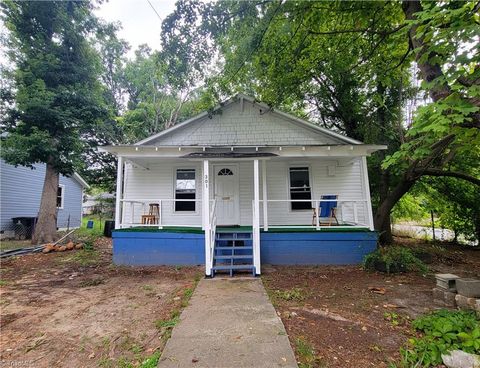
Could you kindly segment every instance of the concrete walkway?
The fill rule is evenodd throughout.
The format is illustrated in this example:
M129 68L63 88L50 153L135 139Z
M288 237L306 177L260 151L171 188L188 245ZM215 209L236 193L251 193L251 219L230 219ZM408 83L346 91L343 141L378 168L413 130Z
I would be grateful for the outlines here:
M190 301L190 305L183 311L178 325L173 329L172 336L167 343L161 357L158 367L162 368L179 367L210 367L226 368L233 367L237 368L250 367L298 367L283 325L275 310L269 300L263 285L260 279L238 278L201 279Z

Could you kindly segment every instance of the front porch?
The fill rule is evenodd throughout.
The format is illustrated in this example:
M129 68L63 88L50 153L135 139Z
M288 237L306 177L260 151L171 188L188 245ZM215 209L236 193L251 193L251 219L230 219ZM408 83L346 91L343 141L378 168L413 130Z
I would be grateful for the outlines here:
M117 264L205 264L205 274L210 277L217 271L250 270L257 275L261 273L261 263L296 264L319 264L360 262L362 258L347 256L353 254L346 244L355 247L356 242L368 241L369 247L360 246L361 253L365 254L372 250L372 220L363 157L309 158L295 159L249 152L249 157L237 154L236 158L223 156L203 157L161 158L119 157L118 185L121 195L117 197L116 228L114 239L114 259ZM240 246L251 247L251 254L221 249L237 245L235 241L239 233L249 234ZM318 209L326 204L335 204L335 217L313 216L313 209ZM228 243L221 239L219 233L228 234ZM290 253L304 253L303 258L292 257ZM325 199L324 194L335 195L335 199ZM331 250L331 244L338 244L337 248Z

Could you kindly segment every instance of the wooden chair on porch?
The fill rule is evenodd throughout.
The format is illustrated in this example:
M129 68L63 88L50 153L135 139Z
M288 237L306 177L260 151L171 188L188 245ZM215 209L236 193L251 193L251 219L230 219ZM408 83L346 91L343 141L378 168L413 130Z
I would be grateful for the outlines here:
M158 224L159 218L159 204L157 203L150 203L149 206L149 213L141 216L141 223L144 224Z
M334 218L338 226L339 224L336 214L338 195L322 195L320 200L331 200L324 202L320 202L318 212L316 208L313 208L312 226L316 226L316 220L317 214L319 217L319 224L331 226ZM321 218L329 218L327 223L320 224Z

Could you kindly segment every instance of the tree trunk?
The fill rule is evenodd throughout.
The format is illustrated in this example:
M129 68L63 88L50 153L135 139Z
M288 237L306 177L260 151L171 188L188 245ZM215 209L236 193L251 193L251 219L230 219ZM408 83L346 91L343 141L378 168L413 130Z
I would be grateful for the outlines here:
M45 177L37 223L35 229L34 235L32 238L32 244L40 244L53 242L55 240L57 229L57 195L59 180L59 175L52 163L52 159L49 159L49 161L46 165L46 170Z
M401 199L403 195L407 193L412 187L416 181L415 179L411 179L406 176L405 175L401 182L391 191L387 195L384 200L382 200L375 214L374 219L374 226L376 230L380 232L380 236L379 240L381 244L391 244L393 241L393 237L391 233L390 213L395 204Z

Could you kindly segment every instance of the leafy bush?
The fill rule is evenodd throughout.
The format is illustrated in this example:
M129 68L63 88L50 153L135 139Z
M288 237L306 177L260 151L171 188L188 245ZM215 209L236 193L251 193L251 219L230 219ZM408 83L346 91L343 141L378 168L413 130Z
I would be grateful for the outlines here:
M378 270L383 271L388 273L414 271L424 273L428 272L428 269L424 263L414 255L410 249L403 247L392 246L386 247L379 248L375 251L365 256L363 263L364 270Z
M421 335L409 339L407 347L401 349L402 361L402 366L407 367L429 367L438 365L442 363L441 354L453 350L459 349L469 353L480 354L480 321L474 312L466 311L458 311L440 310L421 317L413 321L412 326Z

